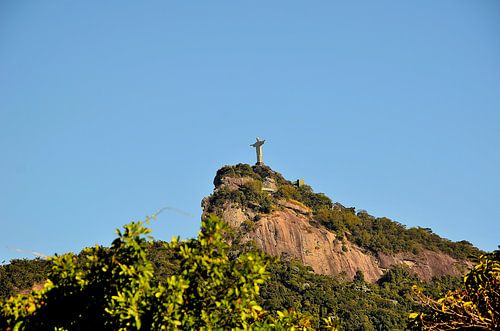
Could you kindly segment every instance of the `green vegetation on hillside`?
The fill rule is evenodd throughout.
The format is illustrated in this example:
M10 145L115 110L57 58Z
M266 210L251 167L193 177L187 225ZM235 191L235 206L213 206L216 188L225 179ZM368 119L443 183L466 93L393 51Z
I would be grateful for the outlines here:
M340 277L323 276L313 273L311 269L294 262L287 263L281 262L272 265L270 269L272 279L263 285L261 298L263 307L270 310L279 308L277 307L298 309L313 316L312 324L317 325L321 317L328 315L337 316L344 330L404 330L408 313L414 309L410 296L410 286L406 286L406 283L388 282L382 285L365 283L362 279L352 282L343 281ZM408 278L409 284L418 280Z
M373 252L395 253L400 252L411 252L417 254L423 249L443 252L456 258L463 259L479 255L481 252L470 243L466 241L454 242L441 237L433 233L431 229L418 227L407 229L404 225L384 217L374 217L365 212L361 212L355 213L354 208L347 208L337 205L332 209L320 209L315 214L315 219L328 228L334 231L342 237L345 236L352 242Z
M226 187L222 187L215 192L213 194L210 198L210 206L222 208L224 203L231 202L245 208L247 208L259 213L267 214L271 212L273 204L272 199L267 192L262 191L262 183L257 180L253 180L241 185L240 189L232 190Z
M297 311L278 311L270 314L257 303L259 288L269 277L265 260L261 253L252 252L242 254L230 260L228 253L229 247L223 240L224 223L215 218L207 218L202 223L202 228L198 238L182 242L175 238L152 255L147 253L152 241L148 236L150 230L141 222L133 222L125 226L123 232L118 231L118 238L114 240L110 249L99 246L85 249L79 256L71 253L50 258L51 268L43 290L34 291L30 294L11 297L1 302L0 315L0 330L199 330L226 329L231 330L268 329L290 329L310 326L309 319ZM155 279L155 266L148 256L159 262L157 267L169 268L167 261L175 256L177 262L170 263L173 269ZM324 326L335 329L331 319L325 319Z
M30 289L34 284L43 282L50 267L48 261L38 258L33 260L21 259L15 259L6 265L0 265L0 298L4 298L16 294L20 291Z
M147 240L148 231L139 222L127 226L110 248L96 247L83 250L79 255L68 254L48 260L15 260L1 268L4 276L6 269L9 277L0 277L0 288L5 288L12 278L24 279L27 289L36 281L49 278L44 290L6 299L4 291L0 313L0 329L12 329L16 324L20 330L89 329L159 329L163 324L169 329L190 329L205 326L266 328L290 328L291 324L321 329L341 323L341 330L404 330L411 325L418 330L424 327L432 329L449 329L453 327L485 329L498 328L500 266L498 252L481 257L478 264L465 278L465 284L461 285L460 278L448 276L423 283L409 273L407 267L398 266L388 270L376 284L365 283L362 272L357 273L354 281L346 281L342 275L332 277L315 274L310 268L293 261L281 261L252 251L251 246L228 246L223 242L222 223L213 219L205 221L199 239L182 242L175 240L169 243Z
M440 296L448 291L458 288L461 278L447 276L424 283L410 274L406 266L397 266L387 271L377 283L373 284L364 282L362 273L358 272L354 281L347 281L341 276L328 276L316 274L310 268L293 261L277 261L269 266L271 279L264 284L261 290L261 302L264 308L269 310L289 308L296 309L312 316L311 321L312 325L318 325L323 316L337 316L343 330L406 330L409 312L421 309L420 303L415 300L412 290L412 286L417 285L429 296Z
M442 238L427 228L411 228L407 229L404 225L385 217L374 217L364 211L356 212L355 208L346 208L338 203L334 203L325 195L321 193L315 193L310 186L306 185L299 187L284 179L282 175L265 166L251 166L244 164L238 164L234 166L226 166L218 170L213 184L218 188L223 182L224 177L252 179L248 183L244 184L238 189L231 189L223 186L217 189L209 198L209 205L214 209L221 208L225 202L230 202L263 214L271 212L276 206L279 199L292 199L300 202L313 210L313 218L320 224L335 232L341 238L346 237L352 242L359 246L375 253L380 252L386 253L411 252L417 254L424 249L443 252L459 259L465 259L471 256L478 256L482 252L466 241L455 242ZM269 177L276 183L277 189L273 194L262 190L262 183Z
M80 254L66 254L49 260L14 260L0 268L0 330L55 330L153 330L165 328L169 330L210 329L291 329L293 325L310 329L369 330L403 330L409 327L444 329L448 325L470 326L471 319L455 319L452 315L456 312L484 320L497 327L499 303L498 289L499 275L498 255L482 257L463 285L459 277L446 276L424 283L411 274L406 266L396 266L389 270L375 284L365 283L363 273L358 271L352 282L343 274L334 277L315 274L312 269L294 261L275 259L255 250L251 243L240 244L238 233L233 233L214 217L203 220L201 233L197 239L167 242L153 241L148 237L149 231L142 222L128 224L109 249L99 246L83 250ZM455 243L441 238L428 229L410 228L386 218L377 218L333 202L323 194L316 193L307 185L298 187L267 167L240 165L219 169L214 183L218 188L208 200L212 207L219 208L229 201L251 210L257 215L268 213L279 207L278 199L293 199L309 207L316 222L368 250L391 253L406 251L418 253L422 249L439 250L461 259L480 252L466 241ZM239 182L239 189L220 188L225 176L247 179ZM44 290L7 298L47 279ZM266 179L276 184L276 192L263 191L262 186ZM249 230L258 218L243 223ZM222 238L231 238L232 246L228 246ZM446 304L443 314L438 311Z

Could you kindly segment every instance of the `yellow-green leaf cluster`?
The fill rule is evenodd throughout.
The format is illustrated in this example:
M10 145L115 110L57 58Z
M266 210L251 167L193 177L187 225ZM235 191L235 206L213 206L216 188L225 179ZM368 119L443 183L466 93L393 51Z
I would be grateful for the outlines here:
M459 330L463 329L486 330L496 330L500 329L500 251L496 251L492 253L481 255L478 260L477 264L468 272L464 278L464 290L451 291L441 298L436 300L424 295L420 289L414 287L414 292L417 298L425 307L424 311L411 313L409 317L412 325L413 329L440 330Z

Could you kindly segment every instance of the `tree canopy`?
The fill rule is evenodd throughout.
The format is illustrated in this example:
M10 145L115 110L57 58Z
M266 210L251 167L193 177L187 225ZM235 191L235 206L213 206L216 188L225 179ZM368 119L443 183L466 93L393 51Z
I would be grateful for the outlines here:
M223 222L213 216L202 221L202 228L197 239L182 241L175 238L169 243L165 244L165 248L174 251L179 263L177 272L161 281L154 277L155 266L148 258L149 229L144 222L133 222L124 226L124 231L117 231L118 236L109 248L98 246L86 249L78 256L71 253L50 258L52 266L43 290L11 297L3 302L0 312L0 330L154 330L229 329L236 330L259 329L289 329L310 327L310 323L307 317L294 310L271 313L263 309L257 302L260 287L269 277L266 261L260 253L246 253L233 258L228 257L228 246L223 239ZM324 327L334 329L334 320L325 318Z

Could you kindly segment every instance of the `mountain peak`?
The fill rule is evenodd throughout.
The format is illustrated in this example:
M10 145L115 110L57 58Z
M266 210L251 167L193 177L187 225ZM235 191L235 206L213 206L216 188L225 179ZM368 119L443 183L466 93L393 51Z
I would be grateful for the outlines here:
M356 208L347 208L339 203L335 203L323 193L315 193L310 186L287 180L278 172L263 164L251 166L247 164L239 164L231 166L225 166L218 170L214 180L214 192L202 201L204 215L215 214L223 218L229 225L240 233L243 241L254 241L257 247L274 256L282 256L299 261L312 267L315 272L322 274L343 274L352 279L357 271L362 271L366 279L373 282L379 279L386 270L397 265L404 265L414 274L424 280L429 280L433 277L445 275L460 275L469 264L467 256L481 252L466 241L456 243L440 237L427 228L407 228L403 225L384 217L374 217L363 210L356 212Z

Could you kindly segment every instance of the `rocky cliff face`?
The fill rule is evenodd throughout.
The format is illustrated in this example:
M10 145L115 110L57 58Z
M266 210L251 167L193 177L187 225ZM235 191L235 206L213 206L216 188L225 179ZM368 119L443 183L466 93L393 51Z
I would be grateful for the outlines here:
M287 183L282 177L268 168L260 169L251 169L260 176L252 175L248 165L244 171L220 171L214 181L215 186L214 193L202 201L204 215L213 213L219 215L233 228L240 232L243 241L254 241L259 248L271 255L297 260L313 268L315 272L328 275L343 274L351 280L358 270L362 271L366 280L372 282L376 281L390 268L396 265L406 265L412 273L427 281L436 276L451 275L460 276L468 264L466 260L460 260L442 252L423 249L416 254L411 252L388 253L371 251L356 245L346 237L341 238L334 232L321 225L316 219L312 209L299 201L283 198L279 191L280 183ZM262 205L268 206L263 210Z

